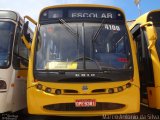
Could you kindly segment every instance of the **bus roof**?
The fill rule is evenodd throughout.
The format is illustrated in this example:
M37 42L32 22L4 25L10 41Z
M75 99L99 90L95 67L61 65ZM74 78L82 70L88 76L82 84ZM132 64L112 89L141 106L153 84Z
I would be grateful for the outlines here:
M160 9L158 10L153 10L149 12L142 15L136 19L134 23L130 26L130 31L135 25L142 24L143 24L147 22L151 21L149 18L150 15L156 13L158 13L160 16Z
M64 4L62 5L58 5L50 6L46 7L41 10L40 14L44 12L46 10L54 8L65 8L69 7L67 8L74 7L89 7L102 8L109 8L114 9L120 11L123 15L124 17L125 15L122 9L118 8L119 7L109 6L97 4ZM39 19L40 21L40 17L39 15ZM126 21L126 18L125 19Z
M0 19L11 19L15 21L17 21L18 20L20 16L17 12L9 10L0 10Z
M13 20L17 22L19 22L23 25L25 21L24 20L20 15L20 14L14 11L10 10L0 10L0 19L9 19ZM33 33L31 28L29 26L29 32L32 33L31 37L32 36L33 37Z

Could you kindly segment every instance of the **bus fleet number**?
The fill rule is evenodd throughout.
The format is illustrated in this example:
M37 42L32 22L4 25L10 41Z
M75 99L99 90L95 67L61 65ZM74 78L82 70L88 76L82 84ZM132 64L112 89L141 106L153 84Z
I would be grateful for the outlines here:
M110 30L116 31L120 31L120 27L117 25L105 24L105 29Z

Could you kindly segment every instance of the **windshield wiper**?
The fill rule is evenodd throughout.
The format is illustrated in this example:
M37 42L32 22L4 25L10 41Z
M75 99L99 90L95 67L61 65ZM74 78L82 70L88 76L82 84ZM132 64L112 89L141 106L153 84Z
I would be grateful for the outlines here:
M110 70L108 71L116 70L116 68L112 67L101 66L101 70Z
M65 29L73 35L74 37L79 38L79 36L78 32L73 29L64 19L59 19L60 23L62 23L63 26L64 24Z
M92 41L93 42L97 39L101 31L106 20L104 19L103 19L99 28L95 34L94 35Z
M89 57L85 57L85 60L89 60L94 62L99 69L101 69L101 66L97 63L99 62L97 62L93 59ZM80 58L76 58L76 59L72 61L72 63L80 60L84 60L84 57L78 57Z

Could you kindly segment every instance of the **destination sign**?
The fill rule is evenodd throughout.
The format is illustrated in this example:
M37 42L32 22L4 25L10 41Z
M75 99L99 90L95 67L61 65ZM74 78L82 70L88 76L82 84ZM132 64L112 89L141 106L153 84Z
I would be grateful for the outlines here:
M115 19L124 20L124 16L123 15L120 11L114 9L96 8L60 8L56 9L49 9L43 12L42 13L40 17L40 21L53 19L59 19L63 18L74 19L94 19L92 18L97 19Z
M100 10L102 11L94 10L69 10L68 15L69 18L106 18L111 19L116 18L116 13L112 11L108 11L102 10L104 11Z

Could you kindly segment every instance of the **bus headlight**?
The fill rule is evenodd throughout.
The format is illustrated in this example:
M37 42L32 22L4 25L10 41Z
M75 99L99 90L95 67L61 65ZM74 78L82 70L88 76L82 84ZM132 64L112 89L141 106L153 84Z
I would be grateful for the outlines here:
M5 81L4 80L0 80L0 89L7 89L7 85Z

